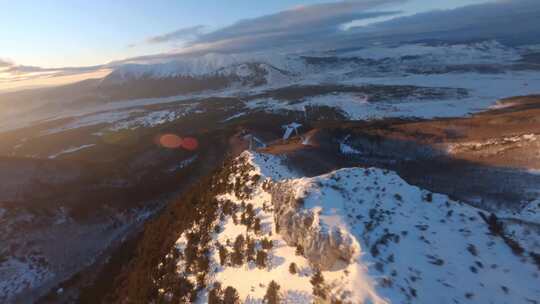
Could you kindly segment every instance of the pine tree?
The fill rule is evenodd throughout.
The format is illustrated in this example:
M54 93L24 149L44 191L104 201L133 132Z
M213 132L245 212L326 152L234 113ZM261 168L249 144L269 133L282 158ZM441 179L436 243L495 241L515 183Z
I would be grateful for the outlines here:
M234 203L229 200L227 200L222 203L222 208L223 214L228 215L232 215L234 211Z
M326 293L324 289L324 279L322 274L320 270L316 269L311 279L310 278L310 282L313 286L313 293L314 295L323 299L326 299Z
M225 266L227 262L227 258L229 254L227 248L224 246L220 244L219 245L218 249L219 251L220 262L221 266Z
M177 260L179 259L181 253L179 249L177 247L173 247L173 249L171 253L172 255L172 259L176 261Z
M261 222L260 218L255 218L255 220L253 226L253 231L257 234L259 234L261 230Z
M251 229L254 221L255 214L253 205L250 203L246 206L245 217L245 225L249 228L247 229Z
M248 226L247 223L246 217L246 213L244 212L241 213L240 223L243 225Z
M239 296L237 290L234 288L230 286L229 286L225 289L224 293L224 297L223 304L239 304L240 302Z
M303 248L299 243L296 247L296 249L295 254L299 256L303 256L304 254L304 250Z
M246 244L247 242L246 251L246 259L249 261L254 261L256 252L255 251L255 241L248 236L247 239Z
M210 260L207 254L202 254L198 256L196 261L197 263L197 271L200 272L208 272L210 265Z
M273 245L272 241L268 240L266 237L261 240L261 245L263 249L268 250L272 249Z
M219 283L215 283L213 288L210 291L208 295L208 304L222 304L223 302L222 297L223 299L223 291L221 290L221 286Z
M180 302L181 299L185 299L197 294L195 290L195 286L191 282L184 278L179 276L175 273L168 273L162 282L163 287L171 298L171 301Z
M187 236L187 242L186 247L184 250L185 259L187 267L187 268L191 268L192 264L195 262L198 255L198 247L200 240L200 235L197 233L188 233Z
M298 272L297 265L295 263L291 263L289 267L289 272L292 274L296 274Z
M266 268L267 254L264 250L259 250L258 252L257 250L256 260L256 264L258 268L262 269Z
M281 299L281 297L279 291L280 287L276 282L272 280L268 286L264 299L267 304L276 304L280 303Z
M243 264L244 260L244 245L245 241L243 235L239 234L236 239L233 247L234 249L233 253L231 257L232 259L232 263L239 266Z
M492 213L489 217L487 221L489 228L490 232L495 235L502 235L504 231L503 227L499 221L496 215Z
M196 277L197 286L197 290L201 290L205 288L206 286L206 273L208 272L199 272Z

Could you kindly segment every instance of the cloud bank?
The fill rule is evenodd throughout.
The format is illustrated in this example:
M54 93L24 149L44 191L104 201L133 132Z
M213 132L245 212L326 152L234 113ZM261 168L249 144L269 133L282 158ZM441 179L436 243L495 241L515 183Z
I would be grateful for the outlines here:
M463 41L479 39L496 39L509 44L534 43L540 43L540 0L502 0L488 3L467 6L450 10L435 11L423 13L411 16L398 18L356 29L355 34L364 37L394 37L428 39Z

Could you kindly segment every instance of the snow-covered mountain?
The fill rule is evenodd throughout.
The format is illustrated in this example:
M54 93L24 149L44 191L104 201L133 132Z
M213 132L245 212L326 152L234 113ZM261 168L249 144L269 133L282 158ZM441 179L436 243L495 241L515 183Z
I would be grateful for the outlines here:
M130 99L144 97L165 97L186 94L239 89L248 90L255 87L269 87L282 86L295 81L297 75L289 71L280 69L268 63L249 60L245 61L236 61L235 57L204 56L188 60L154 64L137 65L131 64L119 67L100 82L100 87L103 92L114 99ZM222 60L215 60L215 58L227 58Z
M540 297L538 270L534 255L509 238L495 216L442 195L410 185L393 172L375 168L347 168L308 178L286 167L279 156L245 151L228 169L228 191L215 197L218 210L212 219L203 221L184 232L158 268L163 275L156 282L160 297L170 300L179 295L166 281L168 265L174 265L174 274L188 281L194 287L197 303L216 303L216 299L234 295L243 303L271 303L277 297L281 303L308 303L316 301L337 303L462 303L470 301L478 303L520 303L533 302Z
M207 77L211 75L234 76L242 78L253 76L258 65L268 73L272 70L281 74L291 73L307 77L306 72L347 68L351 69L366 66L400 63L409 66L425 64L434 65L491 64L509 63L521 58L519 49L504 46L496 41L484 41L468 44L446 45L432 45L425 43L415 43L399 45L375 45L352 51L340 51L319 53L313 52L286 55L276 54L254 54L234 55L213 53L200 56L178 59L159 63L141 64L132 63L119 66L108 76L103 81L109 84L117 84L138 79L160 79L174 77Z
M142 64L133 63L121 65L106 77L102 80L102 85L114 85L123 84L131 81L143 79L156 79L177 78L181 77L188 78L197 78L202 79L212 77L231 77L246 81L252 78L264 78L265 82L270 82L280 74L284 78L289 72L273 66L273 62L279 62L282 60L279 55L273 56L249 55L242 56L238 55L214 54L212 53L201 56L185 58L165 62Z
M277 87L293 84L362 81L367 78L403 77L435 74L439 75L476 74L499 75L511 71L537 70L537 65L533 62L520 61L527 55L535 51L524 47L518 48L506 46L496 41L482 41L465 44L443 44L413 43L394 45L383 44L367 46L354 50L338 50L330 52L309 52L289 54L256 53L238 54L219 54L215 53L198 56L193 56L155 63L131 63L117 66L112 73L101 81L101 88L114 96L115 90L138 92L135 96L148 97L168 96L187 93L236 88L248 89L254 87Z

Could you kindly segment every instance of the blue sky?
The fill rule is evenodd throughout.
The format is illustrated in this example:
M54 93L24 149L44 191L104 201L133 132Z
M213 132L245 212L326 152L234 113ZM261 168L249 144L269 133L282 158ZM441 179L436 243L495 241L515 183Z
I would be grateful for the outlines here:
M2 0L0 4L0 19L2 23L0 30L0 58L21 65L48 67L79 66L95 65L140 55L168 52L179 47L182 41L158 43L146 43L150 37L161 35L180 29L201 25L206 26L203 31L212 31L234 23L239 20L259 17L302 5L308 5L332 1L309 1L287 0L258 1L250 0L162 0L156 1L130 0L103 0L93 1L71 0L20 0L16 1ZM400 10L407 14L439 9L453 8L470 4L486 2L485 0L410 0L381 6L380 10Z

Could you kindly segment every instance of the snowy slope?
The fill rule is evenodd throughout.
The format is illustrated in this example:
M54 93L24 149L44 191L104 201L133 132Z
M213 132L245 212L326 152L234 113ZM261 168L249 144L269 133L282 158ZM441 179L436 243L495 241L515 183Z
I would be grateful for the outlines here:
M357 267L368 265L369 277L376 281L378 294L394 303L444 303L472 301L479 303L517 303L537 299L540 295L538 270L530 259L517 257L502 240L489 235L487 227L475 208L451 200L443 195L430 193L408 184L394 173L374 168L368 169L351 168L337 171L321 177L292 181L294 188L304 199L306 209L320 208L322 212L320 217L323 224L329 226L339 225L354 236L361 248L356 261Z
M236 190L217 197L223 214L215 222L216 228L211 236L210 271L207 277L207 288L199 293L199 303L208 301L208 292L217 281L224 288L230 285L237 290L242 303L261 303L271 280L280 284L280 293L284 303L307 303L314 300L311 278L316 270L313 261L296 253L296 248L276 225L274 217L276 211L271 186L280 184L281 190L290 189L292 197L304 203L298 210L299 216L308 214L313 219L301 234L318 233L323 236L338 233L345 239L350 239L349 248L354 253L349 261L338 261L331 267L322 271L324 279L323 289L328 299L338 299L347 303L526 303L540 299L539 271L526 252L518 257L500 237L491 234L478 209L450 199L444 195L429 192L410 185L393 172L372 168L348 168L311 178L302 178L282 164L279 157L256 153L245 152L238 160L240 170L230 176L229 181ZM264 251L269 255L265 267L258 267L257 262L244 260L240 266L230 262L222 264L217 244L223 245L230 253L234 251L235 240L239 235L254 240L256 251ZM251 207L261 223L260 231L242 222ZM186 248L186 233L179 238L176 246L181 250ZM181 258L178 263L178 271L196 281L196 276L186 274ZM263 239L272 240L272 248L263 249ZM297 266L295 274L288 271L292 262ZM227 214L224 209L237 210Z
M358 57L378 60L388 58L401 58L407 60L421 59L427 62L443 64L491 63L500 63L513 61L520 58L519 50L507 47L494 40L488 40L474 43L466 44L431 45L423 43L409 44L405 44L394 47L382 46L374 46L350 52L341 53L340 56L345 57Z

